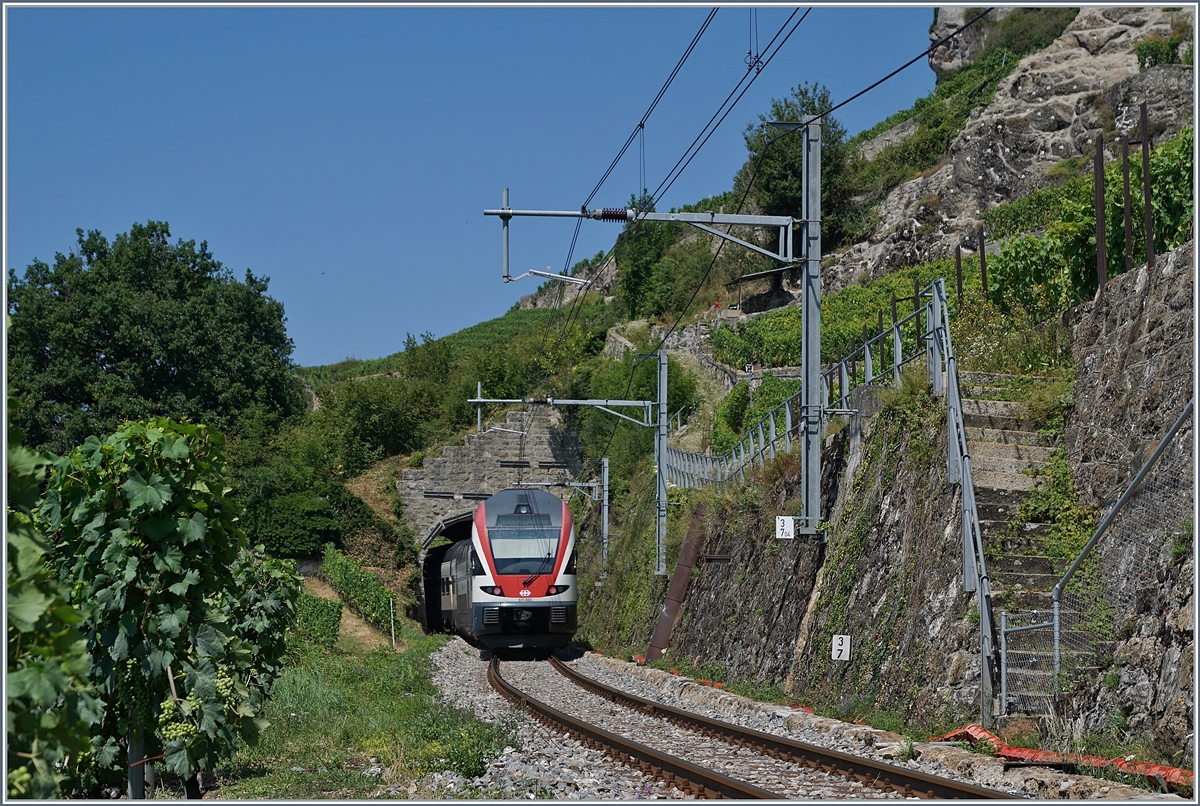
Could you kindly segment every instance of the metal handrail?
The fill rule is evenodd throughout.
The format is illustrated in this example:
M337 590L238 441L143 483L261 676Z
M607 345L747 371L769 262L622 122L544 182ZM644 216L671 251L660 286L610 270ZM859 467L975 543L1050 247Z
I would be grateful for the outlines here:
M1118 500L1111 508L1092 536L1052 591L1052 609L1054 668L1056 676L1061 672L1061 604L1062 594L1066 586L1124 506L1138 488L1145 477L1157 463L1162 454L1172 442L1176 434L1190 418L1194 407L1194 396L1188 402L1176 420L1159 442L1152 454L1141 467L1133 480Z
M879 385L887 382L898 383L903 368L920 356L919 345L932 339L938 328L920 329L920 315L927 312L926 322L930 321L928 304L897 321L821 372L823 407L830 413L849 412L852 389L865 385ZM761 466L780 449L789 453L800 421L796 414L802 412L802 392L798 392L772 409L759 421L747 429L745 435L726 453L716 457L670 449L668 460L669 479L678 486L705 486L709 484L722 484L735 477L744 481L746 468L755 464ZM916 323L918 349L905 358L902 341L903 330L911 322ZM874 372L874 356L883 357L887 340L891 341L891 363L885 371ZM944 282L939 279L922 290L920 297L932 299L937 294L945 300ZM860 361L872 370L860 384L857 372L849 369ZM839 396L830 402L830 393L835 388Z

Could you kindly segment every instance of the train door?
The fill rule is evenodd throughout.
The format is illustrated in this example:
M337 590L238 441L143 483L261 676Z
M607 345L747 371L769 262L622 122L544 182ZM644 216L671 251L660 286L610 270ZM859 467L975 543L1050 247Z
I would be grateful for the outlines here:
M452 631L455 606L452 573L452 555L448 553L446 559L442 562L440 574L440 619L442 628L447 631Z
M463 629L468 631L472 630L472 606L471 585L473 581L470 562L470 557L472 553L471 541L467 540L455 545L454 556L455 618L458 625Z

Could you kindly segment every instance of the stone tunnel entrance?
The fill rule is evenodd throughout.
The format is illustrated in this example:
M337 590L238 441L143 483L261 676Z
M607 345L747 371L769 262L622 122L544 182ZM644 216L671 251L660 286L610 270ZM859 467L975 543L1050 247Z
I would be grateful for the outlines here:
M418 607L419 617L427 632L442 632L440 612L440 568L445 554L452 545L462 540L470 539L474 513L474 509L471 510L445 518L433 527L425 539L420 556L420 563L422 571L422 600Z
M473 515L477 505L503 489L532 482L554 486L568 483L579 477L582 465L580 449L572 434L562 425L560 413L550 407L534 405L526 411L508 411L502 424L489 425L482 433L464 435L463 444L446 446L438 457L427 457L420 468L406 468L395 486L403 506L405 522L421 537L419 560L422 575L416 616L428 632L441 630L440 567L449 545L470 537Z

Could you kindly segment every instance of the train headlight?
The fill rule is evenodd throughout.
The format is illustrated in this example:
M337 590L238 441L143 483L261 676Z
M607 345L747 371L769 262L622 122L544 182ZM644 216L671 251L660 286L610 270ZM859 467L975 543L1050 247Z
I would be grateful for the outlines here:
M555 595L560 594L565 592L569 589L570 585L555 585L549 587L547 591L547 595Z
M489 595L500 596L502 595L502 588L499 586L482 586L480 589L482 592Z

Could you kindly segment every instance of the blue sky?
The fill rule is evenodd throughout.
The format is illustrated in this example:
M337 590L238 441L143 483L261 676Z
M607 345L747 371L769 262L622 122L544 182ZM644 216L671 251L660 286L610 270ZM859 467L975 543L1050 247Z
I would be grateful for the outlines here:
M98 229L110 239L136 222L168 220L174 238L206 240L214 256L240 277L247 268L270 278L269 294L284 303L299 365L384 356L402 348L406 332L442 335L502 314L537 282L501 283L499 221L481 212L497 206L506 185L514 208L579 209L642 115L709 12L705 7L483 8L54 8L8 8L6 12L5 267L18 270L75 246L75 228ZM839 102L927 48L932 7L816 7L665 196L658 209L680 206L728 189L746 154L741 131L800 82L821 82ZM644 135L646 183L653 190L744 73L753 20L748 6L722 7L648 123ZM530 268L564 269L575 225L570 219L515 219L511 231L513 275ZM924 60L836 114L851 133L870 126L933 89L934 75ZM622 206L639 187L640 149L635 143L591 205ZM575 260L611 247L619 226L590 221L583 223ZM757 10L758 42L763 49L793 9L765 6Z

